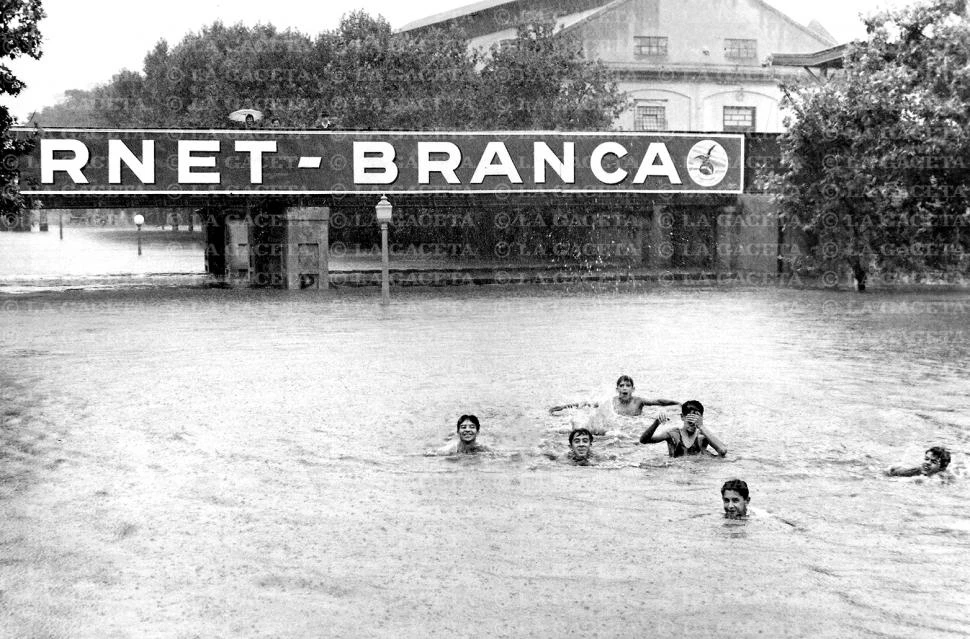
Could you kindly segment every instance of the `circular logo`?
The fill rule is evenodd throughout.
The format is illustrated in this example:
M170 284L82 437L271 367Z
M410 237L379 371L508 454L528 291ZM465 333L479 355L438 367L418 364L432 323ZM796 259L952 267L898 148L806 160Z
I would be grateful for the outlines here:
M694 145L687 154L687 170L692 180L700 186L709 187L716 185L721 182L727 172L728 166L728 159L726 151L720 144L712 140L702 140Z

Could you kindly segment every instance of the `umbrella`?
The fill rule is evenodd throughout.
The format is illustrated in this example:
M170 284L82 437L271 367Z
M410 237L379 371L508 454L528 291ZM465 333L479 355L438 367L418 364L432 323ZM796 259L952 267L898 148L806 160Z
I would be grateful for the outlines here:
M239 109L229 114L229 118L230 120L242 123L246 123L247 119L251 117L253 122L257 122L263 120L263 114L261 111L253 109Z

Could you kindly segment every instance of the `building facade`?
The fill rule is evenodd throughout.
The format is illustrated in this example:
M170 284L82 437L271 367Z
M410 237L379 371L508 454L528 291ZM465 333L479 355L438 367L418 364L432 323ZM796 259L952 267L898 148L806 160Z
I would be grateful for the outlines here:
M588 58L601 60L616 73L618 85L631 98L631 107L616 120L615 129L631 131L781 132L784 127L779 82L805 73L798 69L770 66L772 53L809 54L834 46L835 42L817 23L803 26L762 0L517 0L508 1L489 0L406 24L400 31L417 33L435 27L459 26L466 31L472 48L486 49L515 39L517 25L532 19L554 20L562 33L579 37Z

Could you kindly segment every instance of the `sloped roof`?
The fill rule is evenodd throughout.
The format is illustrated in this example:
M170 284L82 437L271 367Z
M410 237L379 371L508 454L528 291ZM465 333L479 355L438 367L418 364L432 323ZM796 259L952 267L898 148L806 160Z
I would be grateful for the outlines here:
M397 31L404 32L440 23L470 15L489 9L507 4L514 4L523 0L480 0L479 2L450 10L419 19L406 24Z
M841 68L848 45L842 44L812 53L793 54L773 53L771 62L772 66L812 67L827 68Z
M481 0L475 3L437 14L408 23L399 29L401 33L445 22L504 5L525 4L530 0ZM764 0L750 0L750 1L816 39L825 44L834 45L837 43L824 28L819 29L811 28L798 22ZM604 0L603 6L592 14L585 17L581 22L585 22L592 19L610 9L635 0L616 0L612 1Z

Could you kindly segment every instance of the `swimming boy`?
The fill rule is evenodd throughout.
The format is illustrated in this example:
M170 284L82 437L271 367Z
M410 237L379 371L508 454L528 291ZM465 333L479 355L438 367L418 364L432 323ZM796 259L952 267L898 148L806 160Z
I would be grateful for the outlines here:
M550 414L555 414L566 409L592 407L612 408L618 414L629 416L640 416L644 406L661 406L676 405L680 402L663 399L646 399L632 395L635 389L633 379L627 375L621 375L618 379L616 384L617 394L610 402L579 402L556 406L550 408Z
M474 454L484 452L490 452L489 448L477 442L477 437L480 430L480 423L476 415L462 415L458 420L456 428L458 439L440 448L427 451L424 455L431 456L439 455L444 456L462 454Z
M887 471L888 476L900 476L904 477L919 476L931 476L946 471L951 459L950 453L943 447L935 446L926 450L924 454L924 460L921 466L908 468L904 467L894 466Z
M568 439L570 449L561 459L556 453L548 452L540 453L551 460L558 460L568 464L583 466L589 466L600 460L599 456L592 452L592 443L595 437L587 428L577 427L572 430L569 434Z
M616 396L605 402L598 405L598 409L591 416L587 426L593 434L600 435L605 434L609 426L616 426L616 416L633 417L641 416L645 406L663 406L678 405L676 401L665 399L647 399L634 395L635 387L632 377L623 375L618 378L616 386Z
M666 442L668 446L668 453L670 457L675 457L708 453L708 447L712 448L722 457L726 456L727 450L723 443L711 432L703 427L703 419L704 407L698 400L690 400L682 404L682 427L668 430L660 434L656 434L657 427L668 420L667 416L663 413L657 418L653 422L641 436L639 440L641 444Z
M722 486L721 493L725 517L731 519L745 519L748 515L748 505L750 501L748 485L742 480L738 479L733 479L725 482Z

